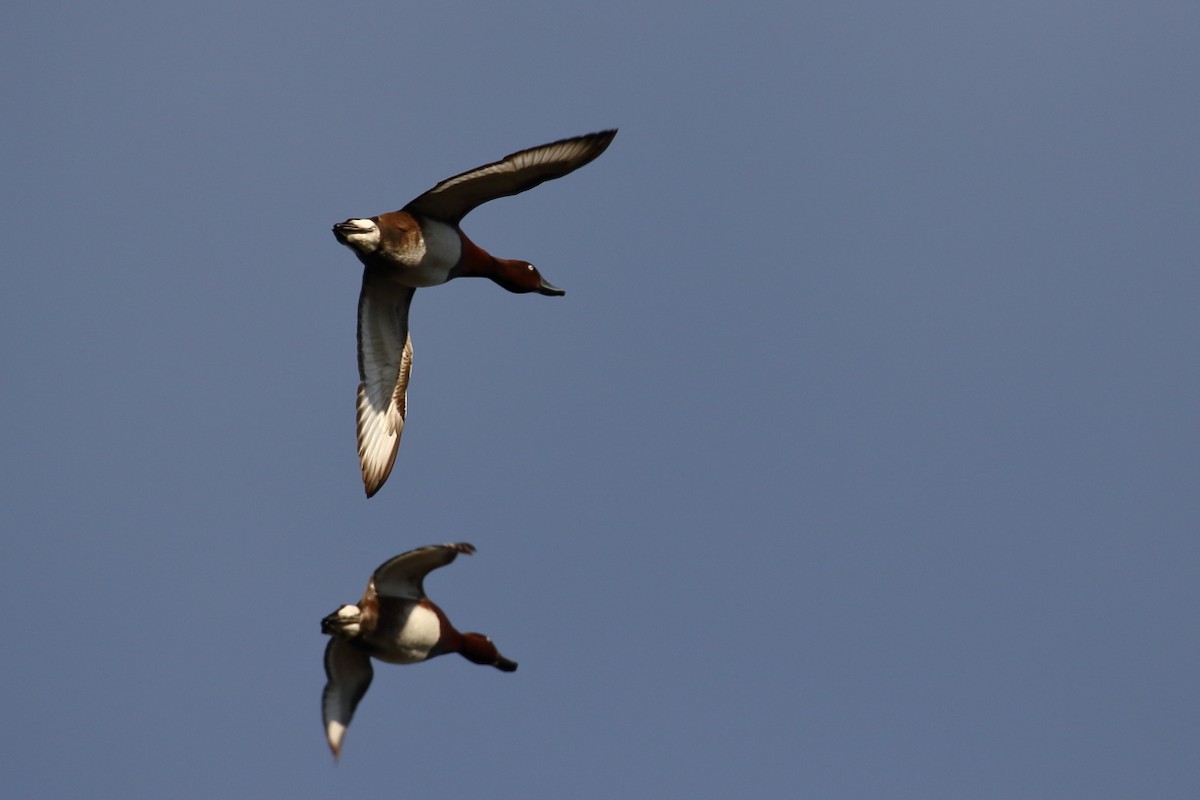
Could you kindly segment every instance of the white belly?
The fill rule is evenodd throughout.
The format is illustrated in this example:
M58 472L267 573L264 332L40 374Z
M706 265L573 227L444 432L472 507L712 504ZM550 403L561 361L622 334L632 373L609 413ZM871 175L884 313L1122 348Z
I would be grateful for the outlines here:
M375 642L378 646L375 657L390 663L405 664L424 660L439 641L441 634L440 622L436 613L418 604L412 609L403 628L386 642Z

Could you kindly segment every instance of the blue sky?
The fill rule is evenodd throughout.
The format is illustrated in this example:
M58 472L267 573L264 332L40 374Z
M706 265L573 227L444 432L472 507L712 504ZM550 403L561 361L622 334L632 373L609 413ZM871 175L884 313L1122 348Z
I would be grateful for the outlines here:
M1194 798L1199 791L1200 385L1195 347L1200 334L1200 7L1186 2L599 4L216 3L19 4L0 31L3 369L0 595L9 616L4 784L14 797L435 797ZM533 261L566 297L514 296L483 280L419 291L410 317L416 351L405 437L390 482L369 502L362 495L354 443L356 261L329 233L333 222L395 209L443 178L530 145L613 126L622 130L603 157L573 175L473 211L463 228L494 254ZM486 631L521 668L510 676L450 657L408 668L381 666L333 767L320 728L321 616L358 597L373 567L412 546L469 540L479 552L430 577L426 588L463 629Z

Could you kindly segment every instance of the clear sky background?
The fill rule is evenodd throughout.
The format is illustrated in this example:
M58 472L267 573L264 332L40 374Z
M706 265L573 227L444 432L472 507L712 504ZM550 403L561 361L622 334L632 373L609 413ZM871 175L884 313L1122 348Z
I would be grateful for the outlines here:
M1200 370L1200 6L1194 2L334 3L16 3L0 28L2 464L0 596L6 614L3 790L13 798L413 797L968 798L1200 797ZM333 222L394 210L441 179L526 147L618 125L608 153L573 175L471 213L464 229L495 254L533 261L566 297L514 296L483 280L418 291L409 421L394 473L376 499L363 498L354 442L355 314L361 267L329 232ZM358 597L376 565L411 547L465 539L480 550L428 579L427 589L463 629L486 631L521 668L511 676L452 657L412 667L380 666L334 767L320 727L321 616Z

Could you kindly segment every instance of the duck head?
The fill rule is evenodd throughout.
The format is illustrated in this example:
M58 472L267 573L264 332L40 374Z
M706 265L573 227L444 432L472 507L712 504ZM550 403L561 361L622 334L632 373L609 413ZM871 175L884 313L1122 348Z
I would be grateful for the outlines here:
M500 655L496 647L490 638L480 633L463 633L460 654L464 657L476 664L493 666L505 672L513 672L517 670L519 664Z
M499 268L492 277L493 281L509 291L515 293L536 293L548 296L565 296L565 291L548 282L532 264L525 262L498 259Z

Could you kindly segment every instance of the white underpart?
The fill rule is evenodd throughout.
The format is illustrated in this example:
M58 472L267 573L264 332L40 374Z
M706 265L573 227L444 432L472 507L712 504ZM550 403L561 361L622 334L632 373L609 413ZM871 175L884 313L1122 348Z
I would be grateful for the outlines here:
M403 664L423 661L441 637L441 624L436 613L418 604L411 612L402 630L394 643L394 648L389 648L390 652L385 656L375 656L392 663Z

